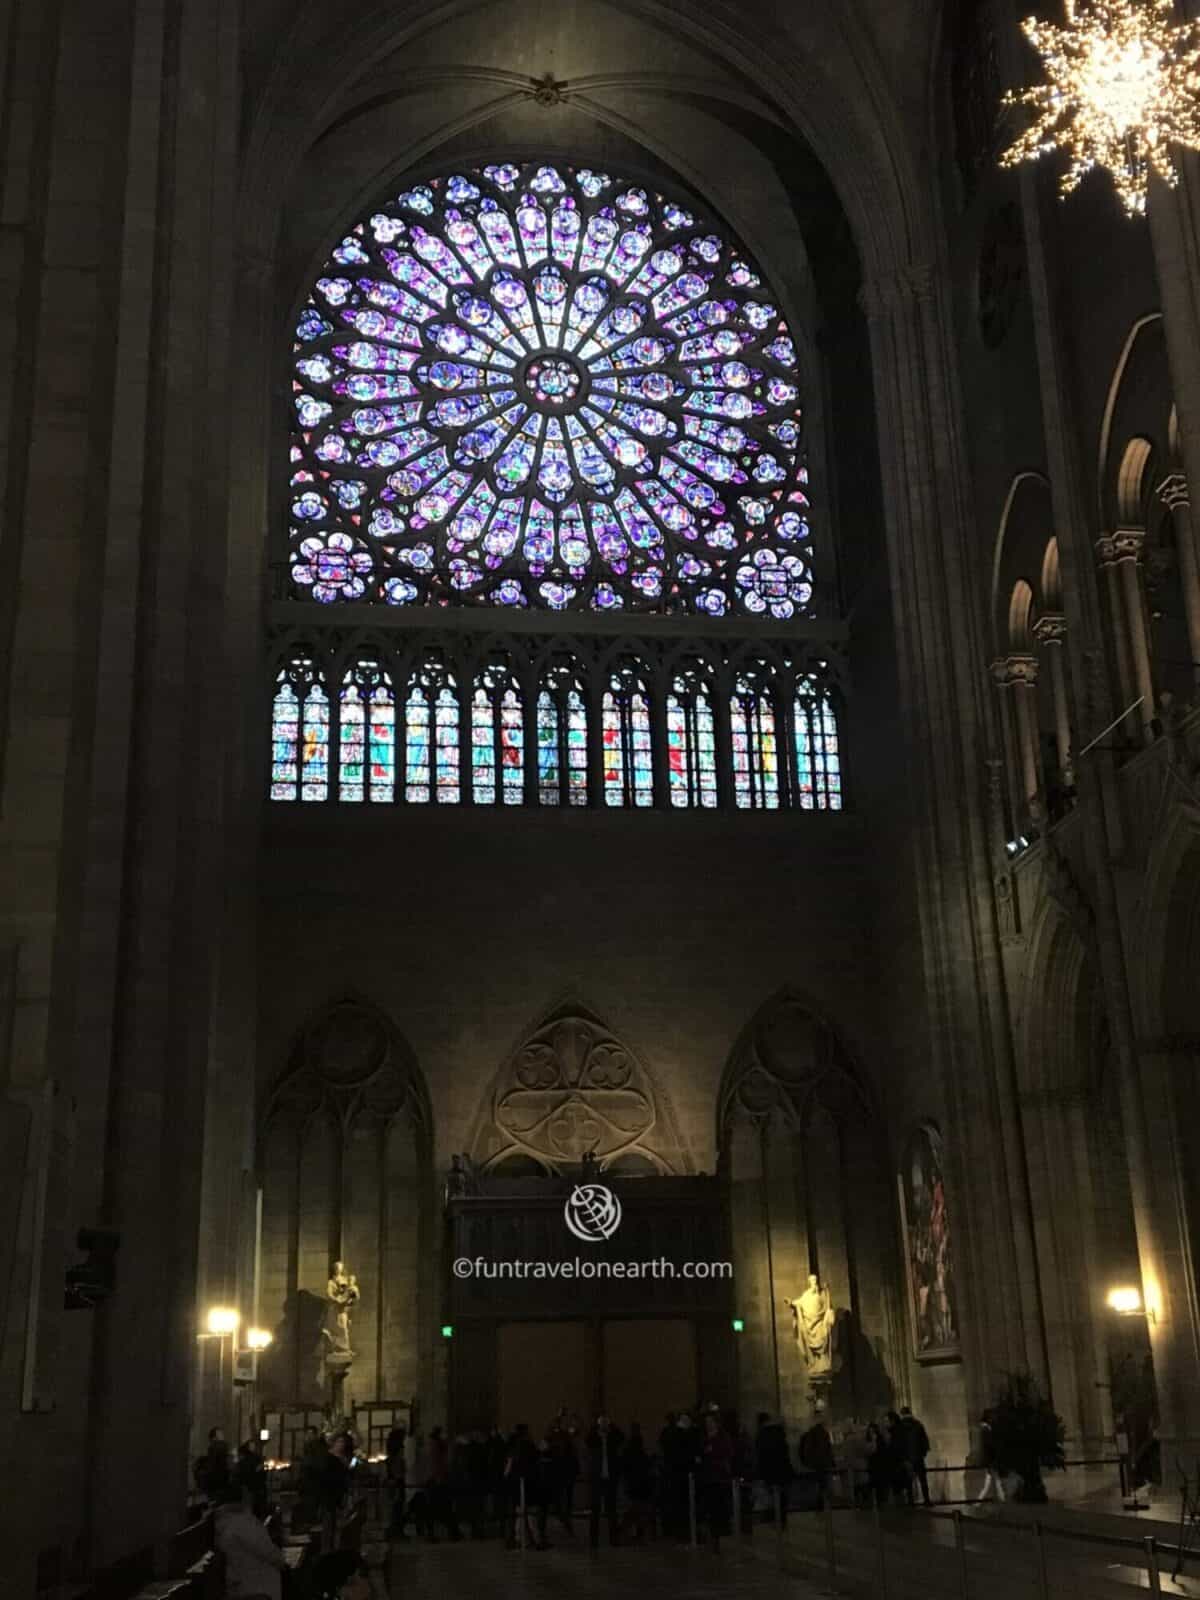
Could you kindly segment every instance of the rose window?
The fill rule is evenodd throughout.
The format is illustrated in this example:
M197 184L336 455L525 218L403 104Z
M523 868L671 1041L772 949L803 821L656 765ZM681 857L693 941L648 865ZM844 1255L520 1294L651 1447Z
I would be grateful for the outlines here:
M299 317L296 332L290 509L292 594L329 603L452 604L800 617L812 609L811 552L795 351L790 332L761 275L725 233L683 205L604 173L531 165L497 165L416 185L357 225L332 253Z

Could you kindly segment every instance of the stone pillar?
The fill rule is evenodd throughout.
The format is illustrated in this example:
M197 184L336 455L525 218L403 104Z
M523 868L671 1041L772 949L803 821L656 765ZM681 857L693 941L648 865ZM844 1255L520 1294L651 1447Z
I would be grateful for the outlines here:
M1194 687L1200 692L1200 571L1194 538L1187 481L1182 473L1173 473L1158 486L1158 495L1171 512L1173 532L1178 558L1191 658L1191 674Z
M992 673L1006 703L1011 706L1019 800L1019 820L1023 821L1037 812L1041 786L1038 729L1037 698L1038 662L1033 655L1014 654L993 663Z
M1095 543L1097 564L1103 576L1115 660L1118 698L1120 702L1117 711L1125 710L1136 697L1128 633L1125 620L1125 607L1113 538L1103 534Z
M1073 787L1074 779L1071 749L1071 733L1063 649L1066 633L1066 621L1062 614L1046 613L1035 623L1033 632L1049 663L1055 730L1055 739L1061 779L1064 785Z
M1151 743L1153 738L1152 724L1155 712L1154 691L1140 573L1145 537L1143 529L1120 528L1110 538L1116 565L1127 633L1133 678L1134 698L1140 698L1138 713L1144 742Z

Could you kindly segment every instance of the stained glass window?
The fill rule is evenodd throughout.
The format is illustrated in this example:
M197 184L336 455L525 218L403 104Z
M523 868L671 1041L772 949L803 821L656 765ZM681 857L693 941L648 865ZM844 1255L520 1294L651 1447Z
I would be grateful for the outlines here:
M429 659L413 672L409 682L405 708L405 798L410 802L456 803L460 800L459 757L459 710L458 691L453 675L437 660Z
M836 717L828 692L811 674L798 678L793 709L793 721L796 770L797 804L803 809L842 809L839 739Z
M475 804L521 804L524 799L524 729L522 700L519 688L510 669L503 665L488 664L476 676L472 704L471 746L472 754L472 796Z
M653 771L649 700L643 675L636 666L626 665L611 673L602 703L602 732L604 797L606 805L643 807L653 805Z
M391 802L395 797L395 700L390 676L371 659L354 662L343 681L339 699L338 795L344 801Z
M292 595L328 604L448 605L750 614L780 619L809 614L813 589L795 343L762 275L738 244L699 210L613 175L569 166L502 163L412 184L350 229L319 273L295 326L289 515Z
M730 705L734 798L738 808L777 809L780 804L779 760L774 687L770 673L762 669L748 669L738 673Z
M698 668L690 667L674 674L666 703L669 800L674 807L716 807L717 801L715 728L711 699L704 673Z
M272 706L272 757L271 798L283 800L324 801L329 794L329 743L330 721L328 696L319 671L312 658L301 653L278 672Z
M582 806L588 802L588 723L585 692L574 667L556 663L543 674L537 702L538 792L540 804Z

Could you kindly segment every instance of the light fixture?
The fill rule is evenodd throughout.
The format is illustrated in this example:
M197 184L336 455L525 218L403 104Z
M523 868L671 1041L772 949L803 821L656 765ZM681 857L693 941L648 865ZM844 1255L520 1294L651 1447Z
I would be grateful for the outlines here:
M1110 1309L1122 1316L1146 1316L1150 1322L1154 1320L1153 1313L1144 1307L1141 1291L1137 1287L1130 1285L1121 1285L1111 1289L1106 1298L1106 1303Z
M1200 23L1176 20L1174 0L1065 0L1066 27L1029 17L1022 24L1024 34L1042 60L1045 81L1004 96L1005 106L1024 107L1034 118L999 159L1006 168L1057 150L1066 153L1069 163L1060 181L1060 194L1069 195L1087 173L1096 168L1107 169L1129 216L1145 212L1149 178L1153 172L1173 187L1178 180L1171 146L1200 147Z
M445 1324L441 1326L441 1336L445 1339L450 1339L453 1337L454 1329L452 1324Z
M735 1317L732 1321L732 1328L735 1333L743 1333L745 1326L744 1319Z
M252 1351L260 1351L268 1347L273 1341L273 1334L268 1330L256 1327L252 1327L247 1330L246 1337L247 1348Z
M213 1307L208 1312L206 1321L208 1333L214 1335L224 1335L235 1334L240 1324L240 1314L234 1309L226 1307Z

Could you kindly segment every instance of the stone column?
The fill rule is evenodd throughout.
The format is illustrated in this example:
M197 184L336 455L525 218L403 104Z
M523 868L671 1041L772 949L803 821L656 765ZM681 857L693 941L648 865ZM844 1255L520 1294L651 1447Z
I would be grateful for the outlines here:
M1187 480L1182 473L1173 473L1158 486L1158 494L1171 513L1174 538L1179 560L1180 578L1190 647L1192 682L1200 693L1200 572L1193 531Z
M1037 696L1038 662L1033 655L1014 654L993 663L993 679L1012 708L1015 739L1016 772L1022 822L1037 811L1041 785L1038 734Z
M1116 667L1117 691L1120 702L1117 711L1126 709L1136 697L1128 633L1125 621L1125 609L1113 538L1108 535L1103 535L1095 541L1097 564L1103 576Z
M1141 700L1138 711L1144 741L1149 744L1153 739L1152 724L1155 712L1155 699L1140 573L1140 567L1145 541L1144 530L1132 528L1121 528L1114 533L1111 541L1119 579L1129 643L1135 697Z
M1065 616L1055 613L1045 613L1034 625L1033 632L1049 663L1055 730L1055 739L1061 779L1065 786L1074 787L1074 779L1071 749L1071 732L1063 650L1066 633Z

